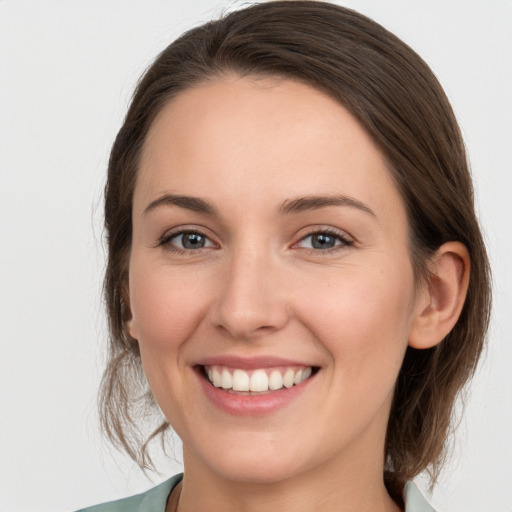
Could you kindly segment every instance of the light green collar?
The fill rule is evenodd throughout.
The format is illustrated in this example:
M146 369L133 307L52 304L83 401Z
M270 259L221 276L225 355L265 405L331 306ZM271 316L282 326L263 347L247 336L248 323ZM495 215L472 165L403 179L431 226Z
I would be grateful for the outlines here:
M435 509L429 504L420 491L414 482L408 481L405 486L404 493L405 508L405 512L435 512Z

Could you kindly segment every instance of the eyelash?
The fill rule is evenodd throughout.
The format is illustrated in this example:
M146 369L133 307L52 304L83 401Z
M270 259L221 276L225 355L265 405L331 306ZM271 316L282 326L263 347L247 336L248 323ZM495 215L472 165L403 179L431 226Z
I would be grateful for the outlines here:
M350 239L343 233L333 228L323 228L314 230L301 237L299 241L294 244L294 247L307 239L316 235L326 235L335 239L341 243L330 248L325 249L309 248L303 248L304 251L311 254L329 254L344 248L349 247L354 245L354 241ZM212 247L201 247L197 249L191 249L181 248L169 243L173 239L185 235L198 235L208 240L214 248L216 244L203 232L197 229L182 229L177 231L166 234L160 239L158 245L163 247L167 250L179 254L189 254L202 252L204 250L210 250Z
M302 242L307 239L316 235L326 235L335 239L341 242L340 244L330 248L325 249L305 248L303 249L311 254L329 254L354 245L354 241L347 237L344 233L337 230L333 228L321 228L308 233L299 240L295 245Z
M215 246L215 245L205 233L197 229L182 229L177 231L166 234L161 238L158 245L163 247L167 250L179 254L185 254L198 253L204 250L208 250L213 247L204 247L197 249L191 249L181 248L174 245L169 242L173 239L185 235L198 235L204 238L209 241Z

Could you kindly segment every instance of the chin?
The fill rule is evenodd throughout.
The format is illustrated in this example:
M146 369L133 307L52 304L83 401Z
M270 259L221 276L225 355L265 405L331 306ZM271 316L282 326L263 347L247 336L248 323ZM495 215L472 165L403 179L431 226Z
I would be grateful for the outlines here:
M227 439L222 440L217 437L217 443L210 443L210 450L203 450L202 462L207 468L221 478L229 481L250 484L268 484L282 482L306 472L319 462L300 455L309 452L305 446L297 446L296 442L287 442L282 435L273 436L259 432L249 432L240 436L231 436ZM187 461L185 456L185 468L187 468Z
M292 478L301 473L301 469L295 460L294 464L287 460L276 460L275 453L271 459L250 459L238 456L238 460L232 460L228 458L212 467L216 474L227 480L240 483L251 484L270 484L282 482Z

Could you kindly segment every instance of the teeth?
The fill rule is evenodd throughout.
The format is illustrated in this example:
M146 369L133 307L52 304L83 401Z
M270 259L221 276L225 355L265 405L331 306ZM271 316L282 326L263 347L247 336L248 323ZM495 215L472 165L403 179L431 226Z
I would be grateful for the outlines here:
M312 368L311 367L307 367L303 372L301 379L302 383L304 381L311 376L312 370Z
M270 375L269 380L269 389L273 390L277 390L282 388L283 386L283 379L281 373L277 370L273 370Z
M294 382L294 373L293 369L289 368L286 372L283 377L283 384L286 388L290 388L293 386Z
M259 369L250 372L240 369L229 369L225 367L215 366L205 368L209 381L216 387L220 387L225 390L230 390L242 392L266 392L278 390L283 388L290 388L303 382L312 375L312 367L301 368L283 367L271 370Z
M212 374L212 378L210 379L214 385L216 387L220 387L222 382L221 375L217 368L214 368Z
M221 387L224 389L231 389L233 385L233 382L232 377L230 373L227 369L223 369L221 376Z
M262 392L263 391L268 391L269 385L269 380L267 375L264 370L256 370L252 375L250 379L250 391Z
M249 375L244 371L239 369L235 369L233 373L232 383L232 387L234 391L249 391L249 383L250 385Z

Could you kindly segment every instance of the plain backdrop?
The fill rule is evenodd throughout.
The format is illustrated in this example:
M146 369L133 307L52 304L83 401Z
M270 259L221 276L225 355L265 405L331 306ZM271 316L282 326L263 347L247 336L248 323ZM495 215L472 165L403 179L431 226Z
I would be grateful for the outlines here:
M183 31L243 3L218 0L0 0L0 512L62 512L139 492L180 470L178 445L176 461L163 461L162 472L150 481L125 457L114 452L100 437L94 398L104 362L106 332L100 292L104 261L102 242L102 188L109 149L126 109L135 81L157 53ZM451 99L465 136L475 180L478 206L494 270L495 306L488 351L469 392L466 412L455 439L453 456L430 500L440 512L512 512L512 290L511 169L512 127L512 0L350 0L338 2L369 15L404 39L431 65Z

